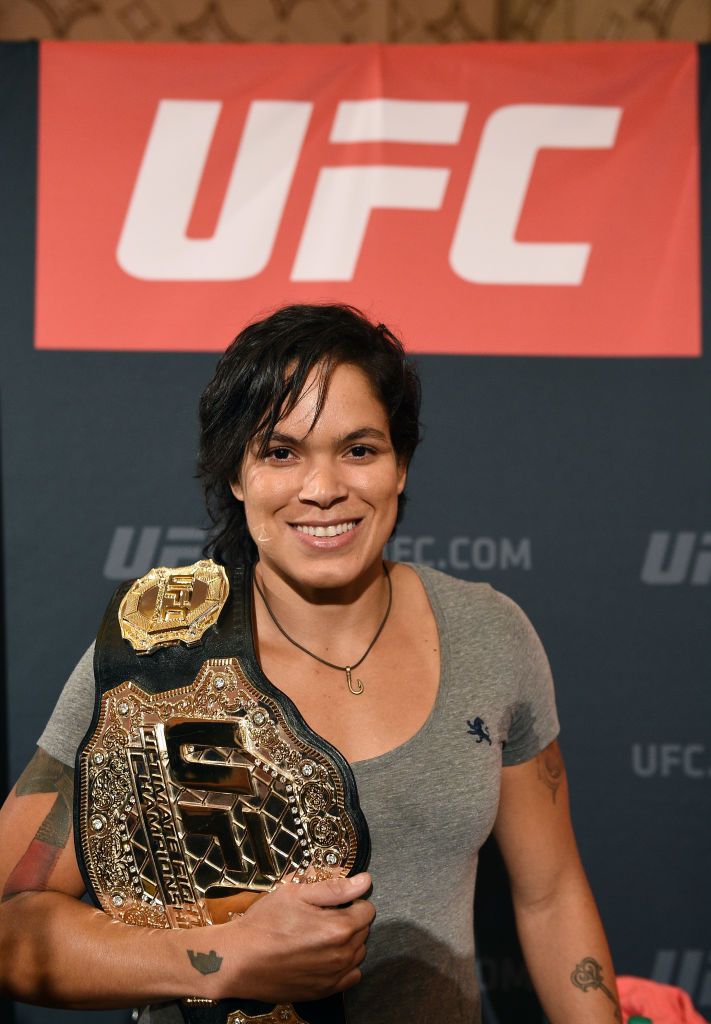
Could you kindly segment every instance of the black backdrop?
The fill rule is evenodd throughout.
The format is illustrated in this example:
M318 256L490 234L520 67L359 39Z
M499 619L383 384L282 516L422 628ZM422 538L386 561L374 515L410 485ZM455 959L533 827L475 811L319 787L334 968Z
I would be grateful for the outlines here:
M709 787L711 783L709 599L711 595L711 358L695 359L581 359L424 356L417 359L424 385L426 438L411 471L408 512L391 551L396 557L425 559L465 578L487 579L523 605L544 641L554 672L579 845L604 918L618 970L683 985L706 1016L711 1015L711 944L708 931ZM32 43L0 46L1 189L2 466L7 664L7 753L11 782L26 763L66 676L92 637L117 576L137 575L151 565L192 561L205 523L194 472L196 398L215 365L215 355L37 351L32 348L37 56ZM480 939L480 974L487 990L490 1020L536 1020L505 921L495 851L487 851L478 899L489 924ZM709 52L701 47L702 186L708 191ZM708 324L709 201L702 196L705 317ZM29 1024L61 1013L18 1006L18 1019ZM226 342L245 320L240 311L226 327Z

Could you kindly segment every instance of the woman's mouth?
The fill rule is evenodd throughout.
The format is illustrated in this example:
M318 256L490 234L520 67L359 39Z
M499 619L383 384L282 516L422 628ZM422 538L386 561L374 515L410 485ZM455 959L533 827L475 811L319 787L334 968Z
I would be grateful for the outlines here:
M292 524L297 531L312 537L334 537L351 532L356 526L359 520L350 520L326 525Z

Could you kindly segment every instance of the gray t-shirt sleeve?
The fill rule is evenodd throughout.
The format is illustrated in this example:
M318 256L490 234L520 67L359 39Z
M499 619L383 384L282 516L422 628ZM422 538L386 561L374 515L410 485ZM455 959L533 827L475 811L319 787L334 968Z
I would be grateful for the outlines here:
M37 742L40 747L57 760L68 766L74 766L76 751L90 724L94 708L95 692L93 665L94 646L93 642L79 661L65 684L52 714L43 732Z
M497 600L508 618L508 632L511 654L511 666L515 691L507 737L503 750L502 765L508 766L525 762L536 755L555 739L560 730L556 707L553 683L549 662L542 644L530 621L520 607L513 600L496 591Z

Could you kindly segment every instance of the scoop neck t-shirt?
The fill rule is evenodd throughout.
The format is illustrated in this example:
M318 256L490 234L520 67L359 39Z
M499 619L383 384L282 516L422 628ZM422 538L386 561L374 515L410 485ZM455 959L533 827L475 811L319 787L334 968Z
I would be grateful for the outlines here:
M474 959L473 900L479 849L492 829L498 807L501 768L531 759L556 737L559 728L548 660L532 625L515 602L484 583L463 581L426 566L412 565L423 583L436 620L440 641L440 680L434 703L423 725L409 738L384 754L352 763L361 805L370 829L372 848L370 864L377 915L369 937L361 983L344 993L348 1024L395 1024L408 1019L421 1023L478 1024L481 1014ZM37 745L69 766L90 722L94 705L93 644L77 664ZM142 1024L178 1024L183 1020L175 1003L147 1008L142 1015Z

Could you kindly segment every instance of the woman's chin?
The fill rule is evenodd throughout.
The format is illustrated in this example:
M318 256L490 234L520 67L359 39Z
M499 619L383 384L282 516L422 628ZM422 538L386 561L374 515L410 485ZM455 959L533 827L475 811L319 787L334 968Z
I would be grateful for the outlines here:
M266 556L260 558L265 569L274 571L300 589L307 588L337 590L351 587L355 583L370 577L382 560L382 551L368 554L364 551L331 549L322 552L313 548L302 553L301 557L278 560Z

